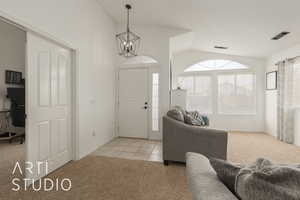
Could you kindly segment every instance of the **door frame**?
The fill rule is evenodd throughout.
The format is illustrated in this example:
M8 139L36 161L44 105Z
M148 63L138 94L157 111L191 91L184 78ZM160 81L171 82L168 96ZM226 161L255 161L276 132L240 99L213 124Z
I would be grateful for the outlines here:
M119 129L119 95L120 87L119 89L120 72L121 70L140 69L147 69L148 73L148 99L150 99L150 89L153 87L149 85L151 84L150 83L149 76L150 78L150 73L155 71L161 74L159 66L159 64L143 64L137 65L139 64L135 64L133 65L122 65L118 68L116 76L116 100L115 120L116 124L115 129L115 137L119 137L120 136ZM148 135L147 139L150 140L158 140L159 138L160 137L153 136L151 126L152 124L149 123L151 119L150 113L149 111L147 116L148 118L148 122L147 135ZM159 130L158 134L161 134L161 129L162 127L159 120ZM162 95L160 93L161 91L159 88L159 97ZM159 111L159 118L161 118L161 114ZM159 99L159 107L160 105L160 100L161 102L160 97ZM152 98L151 101L152 103Z
M25 54L25 87L28 85L28 70L27 39L27 35L29 32L38 36L46 40L56 44L71 51L71 55L71 76L70 74L71 82L71 142L71 160L80 160L79 147L79 88L79 49L74 47L68 43L50 34L20 20L5 13L0 10L0 20L12 25L24 31L26 35ZM26 108L28 108L28 94L26 89L25 92ZM25 140L25 149L26 161L27 159L27 140ZM25 126L25 133L28 132L26 124ZM27 125L27 119L26 122Z

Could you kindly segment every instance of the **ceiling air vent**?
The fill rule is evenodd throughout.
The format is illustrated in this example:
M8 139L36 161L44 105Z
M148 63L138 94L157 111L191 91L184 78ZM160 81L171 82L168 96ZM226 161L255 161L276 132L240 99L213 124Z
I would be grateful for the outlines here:
M219 49L223 49L224 50L228 49L228 47L220 46L216 46L213 48Z
M283 31L285 32L282 32L273 37L271 40L278 40L291 33L289 32Z

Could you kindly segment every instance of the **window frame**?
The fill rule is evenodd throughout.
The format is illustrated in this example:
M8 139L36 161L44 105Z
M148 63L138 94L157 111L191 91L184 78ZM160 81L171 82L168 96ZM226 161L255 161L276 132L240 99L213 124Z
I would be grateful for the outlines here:
M216 112L215 114L222 116L226 115L233 116L250 116L257 115L258 110L257 105L258 100L257 79L257 75L255 71L251 70L234 70L230 72L219 72L215 74L216 86L216 102ZM237 76L240 75L248 75L250 74L254 76L253 86L254 90L255 109L253 113L226 113L220 112L219 97L220 88L219 87L219 76L226 75L233 75L235 78L235 93L236 91L236 84Z
M256 70L251 67L248 67L248 69L222 70L209 71L205 71L201 72L202 71L189 72L185 72L179 75L178 76L177 81L179 84L178 80L180 77L203 76L210 76L211 78L211 82L212 94L211 92L212 98L212 112L206 113L201 113L204 114L210 115L227 116L254 116L258 114L258 84L257 86L258 81L257 77L258 75ZM220 113L219 110L219 102L218 104L219 95L218 76L221 75L229 75L231 74L235 75L240 74L250 74L254 75L255 79L254 84L255 88L254 92L255 96L255 112L251 113Z
M201 114L205 114L210 115L214 114L214 99L213 101L214 95L214 88L213 90L214 85L213 83L214 79L213 75L210 73L203 73L199 72L201 73L188 72L188 73L183 74L179 76L178 75L178 79L184 77L193 77L193 94L196 94L195 89L196 91L195 87L196 89L195 85L196 85L195 77L208 77L210 78L210 82L211 88L210 96L212 100L212 104L211 111L209 112L200 112ZM189 95L187 91L187 99Z

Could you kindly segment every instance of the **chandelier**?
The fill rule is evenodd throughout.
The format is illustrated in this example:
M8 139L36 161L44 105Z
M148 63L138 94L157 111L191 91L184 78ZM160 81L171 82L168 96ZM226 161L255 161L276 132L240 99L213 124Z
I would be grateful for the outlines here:
M129 18L130 10L132 9L131 5L127 4L126 3L127 15L127 28L125 32L116 35L119 51L119 55L126 57L132 57L137 56L137 51L139 47L141 38L137 35L130 31L129 24Z

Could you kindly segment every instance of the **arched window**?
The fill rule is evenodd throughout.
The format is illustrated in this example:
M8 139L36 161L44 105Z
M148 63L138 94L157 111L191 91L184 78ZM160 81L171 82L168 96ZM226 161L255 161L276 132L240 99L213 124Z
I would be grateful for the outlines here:
M222 60L218 59L216 60L207 60L193 65L189 67L185 70L185 72L189 72L204 71L223 70L227 70L244 69L248 69L248 67L240 63L234 61L228 60Z
M228 60L207 60L196 64L186 69L185 72L200 72L198 73L183 73L178 78L178 84L180 88L187 91L186 105L186 109L190 111L196 110L202 113L207 114L224 115L222 114L245 115L251 115L256 114L256 75L255 71L249 70L240 70L243 69L249 69L249 67L237 62ZM219 71L216 73L200 73L203 72L212 72L214 71ZM224 71L229 70L231 71L224 72Z
M137 56L129 58L122 64L125 65L134 65L147 64L145 65L151 64L155 64L159 63L153 58L148 56Z

